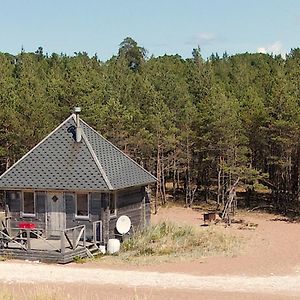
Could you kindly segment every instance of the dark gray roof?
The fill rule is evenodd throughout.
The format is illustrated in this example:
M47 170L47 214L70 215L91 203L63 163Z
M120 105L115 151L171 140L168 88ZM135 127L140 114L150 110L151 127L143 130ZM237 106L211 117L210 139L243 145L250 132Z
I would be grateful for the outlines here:
M142 186L156 181L156 178L144 169L84 122L80 119L80 124L82 128L82 139L80 143L76 143L70 130L75 127L75 115L72 115L15 164L7 171L0 176L0 189L37 189L44 190L49 189L72 190L98 190L105 191L122 189L134 186Z

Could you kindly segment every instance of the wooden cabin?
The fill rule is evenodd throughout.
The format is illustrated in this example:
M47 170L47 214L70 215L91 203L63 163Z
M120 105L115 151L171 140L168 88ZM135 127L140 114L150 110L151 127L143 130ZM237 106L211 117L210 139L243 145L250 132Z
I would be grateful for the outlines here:
M85 225L86 240L97 240L104 244L111 238L116 237L116 222L119 216L126 215L131 219L132 231L148 225L150 221L150 197L146 186L157 181L155 177L79 118L79 110L69 117L9 169L0 176L0 190L4 190L4 195L9 228L18 228L21 224L31 224L35 228L41 229L48 239L60 236L62 231L81 225ZM95 230L95 223L101 230L101 237L95 235L99 235L99 231Z

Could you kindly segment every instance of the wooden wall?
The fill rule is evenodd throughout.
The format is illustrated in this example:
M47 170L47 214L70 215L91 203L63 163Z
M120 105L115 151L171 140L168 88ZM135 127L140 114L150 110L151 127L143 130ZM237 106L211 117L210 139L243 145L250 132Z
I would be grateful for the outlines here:
M109 236L111 238L120 236L115 229L117 220L119 216L125 215L129 217L131 221L132 225L131 234L140 229L141 229L150 224L150 213L151 215L150 206L150 201L149 194L146 192L145 187L137 187L139 188L134 188L118 191L116 196L117 198L116 202L117 210L117 215L114 217L110 217Z
M97 221L102 220L103 228L103 232L104 240L106 241L108 240L109 224L109 211L108 204L109 194L105 193L90 193L90 214L88 220L77 219L75 216L75 193L65 193L66 209L66 227L69 228L79 225L86 225L86 235L88 239L92 239L93 235L93 222Z
M86 220L75 218L75 193L64 192L66 219L66 228L70 228L79 225L86 225L86 234L87 238L92 239L93 233L93 222L100 220L102 220L104 241L107 242L109 238L114 238L119 236L115 228L117 219L122 215L126 215L131 219L132 225L131 233L150 224L150 198L144 187L137 187L116 192L117 201L116 202L117 211L116 216L110 216L109 203L109 199L114 195L111 193L90 193L90 217ZM39 228L47 229L47 192L36 191L36 217L22 217L21 197L22 195L21 191L6 191L6 203L9 207L11 220L10 221L10 227L18 228L19 223L22 221L32 222Z
M45 229L46 215L46 192L36 191L36 212L35 217L22 217L21 210L22 212L21 201L21 195L22 195L21 191L6 191L6 204L8 204L10 213L10 218L9 223L11 228L18 228L19 222L23 221L31 222L37 225L35 227Z

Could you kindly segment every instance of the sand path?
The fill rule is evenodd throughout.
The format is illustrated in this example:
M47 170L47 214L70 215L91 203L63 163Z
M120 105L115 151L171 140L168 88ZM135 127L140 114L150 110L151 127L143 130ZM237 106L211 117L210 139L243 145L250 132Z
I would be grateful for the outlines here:
M73 267L68 267L60 265L50 265L38 263L8 262L0 262L0 282L5 283L76 283L85 284L108 285L106 284L130 287L144 287L180 289L195 289L204 291L208 291L258 293L265 293L291 295L300 295L300 276L295 275L283 276L199 276L177 273L170 273L148 272L118 270L104 269L96 269Z

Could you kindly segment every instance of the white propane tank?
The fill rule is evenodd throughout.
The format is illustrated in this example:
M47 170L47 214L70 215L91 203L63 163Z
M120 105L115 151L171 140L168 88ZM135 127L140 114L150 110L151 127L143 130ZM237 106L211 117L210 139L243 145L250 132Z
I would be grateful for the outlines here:
M120 241L117 239L109 239L107 245L107 251L109 254L113 254L119 252L120 248Z
M104 245L101 245L98 247L100 251L102 254L106 254L106 249Z

